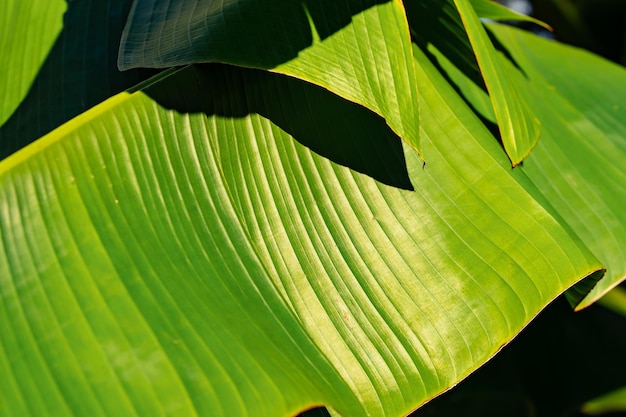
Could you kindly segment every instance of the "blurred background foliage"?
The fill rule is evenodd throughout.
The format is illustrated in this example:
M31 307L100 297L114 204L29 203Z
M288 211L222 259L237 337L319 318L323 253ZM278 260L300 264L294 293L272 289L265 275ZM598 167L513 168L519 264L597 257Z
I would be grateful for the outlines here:
M606 58L622 65L626 65L626 0L502 0L499 2L519 12L531 15L551 25L554 30L552 36L562 42L587 49Z

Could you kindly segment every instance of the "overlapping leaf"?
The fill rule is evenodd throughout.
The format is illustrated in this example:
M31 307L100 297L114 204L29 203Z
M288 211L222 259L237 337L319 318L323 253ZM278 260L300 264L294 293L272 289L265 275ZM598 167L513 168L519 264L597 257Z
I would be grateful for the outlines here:
M65 1L61 1L63 8L53 12L56 1L10 1L9 4L15 3L14 12L5 16L12 21L0 28L0 43L12 46L8 51L0 49L0 53L5 63L0 71L0 94L20 85L23 92L11 105L15 111L5 123L0 123L0 160L98 103L154 75L153 70L135 70L122 73L117 70L116 61L121 33L131 5L131 0L108 2L89 0L69 2L63 21L62 31L47 31L45 25L37 22L33 15L61 24L61 12L66 6ZM45 47L47 55L38 56L37 51ZM15 59L12 53L17 53L22 59Z
M0 55L3 59L3 63L0 67L0 126L4 123L17 107L24 97L33 81L41 64L52 46L61 29L62 16L66 6L64 0L52 0L41 3L36 1L22 0L4 0L2 6L2 12L0 16Z
M492 0L470 0L471 5L478 16L482 19L486 19L495 21L522 22L532 23L548 30L552 28L546 23L527 15L521 14L503 5Z
M626 155L626 73L624 69L586 52L545 40L518 30L494 25L493 30L528 77L528 81L519 76L527 101L532 104L545 127L545 135L537 149L537 156L529 159L523 169L564 219L576 232L607 268L607 274L580 304L579 309L589 305L626 278L626 175L621 167ZM597 74L604 74L601 80ZM540 93L549 90L550 94Z
M489 358L560 292L600 267L596 259L525 190L530 184L521 171L513 171L494 140L417 49L424 112L438 116L424 119L423 134L430 159L425 169L413 149L396 152L400 143L379 117L318 87L279 75L224 66L190 67L153 84L142 92L116 96L2 162L0 166L0 224L3 235L0 257L0 333L1 401L8 414L83 413L106 415L290 415L317 404L328 404L343 415L402 415L449 387ZM417 191L409 191L375 181L377 142L390 144L381 166L399 169L387 179L410 178ZM365 176L310 151L307 145L348 166L364 161ZM345 121L341 144L330 134L328 142L313 144Z
M621 68L587 53L552 42L521 31L498 25L490 25L491 29L511 54L515 64L500 56L500 65L508 71L511 81L517 84L524 100L532 105L535 112L545 126L545 137L538 146L538 154L521 168L529 175L548 204L584 241L607 267L607 274L582 301L579 296L588 292L589 287L572 289L578 308L584 308L623 280L626 275L625 231L626 223L623 207L626 201L625 177L618 167L625 156L624 107L626 72ZM437 57L441 65L476 111L488 120L495 123L495 118L487 105L488 97L470 78L472 74L464 74L458 63L450 62L441 51L433 49L432 53ZM594 74L605 73L606 79L599 80ZM570 63L559 67L559 62Z
M441 68L441 64L433 54L433 50L441 52L447 61L451 62L465 76L469 77L475 88L486 92L486 87L470 42L453 0L441 1L437 0L407 1L406 10L413 40L422 50L430 56L432 61ZM446 71L440 71L445 77ZM492 109L490 101L488 107Z
M149 67L161 68L200 62L222 62L248 67L268 69L317 84L347 99L363 105L382 116L393 130L415 149L419 150L418 108L415 76L413 66L410 35L402 2L398 0L332 0L295 2L278 0L264 1L234 1L224 2L177 0L165 2L154 0L136 0L121 42L119 62L120 68Z
M478 105L490 114L498 114L493 122L500 122L494 131L502 142L513 164L517 165L531 150L536 144L539 132L536 118L516 90L515 84L508 79L508 74L495 60L495 51L478 18L494 20L507 19L526 19L505 8L490 1L476 0L461 5L466 16L465 22L461 17L454 1L423 0L407 2L406 8L412 34L416 42L431 54L435 54L439 65L452 64L446 66L446 70L454 69L460 71L462 77L469 77L480 103L472 100L472 105ZM485 95L481 90L489 91L489 95Z
M516 84L509 79L509 74L506 70L497 60L496 51L469 0L454 0L476 55L493 107L504 147L511 160L513 166L519 165L530 153L539 140L540 130L540 123L530 106L524 100Z

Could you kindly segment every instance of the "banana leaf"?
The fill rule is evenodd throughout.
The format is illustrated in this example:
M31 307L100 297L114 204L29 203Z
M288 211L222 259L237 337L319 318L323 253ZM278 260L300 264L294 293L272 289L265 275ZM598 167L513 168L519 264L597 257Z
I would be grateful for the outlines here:
M290 415L323 403L343 415L404 415L459 381L491 357L518 333L547 303L585 276L602 274L601 266L584 245L524 189L530 183L521 171L511 171L508 160L490 134L422 54L414 48L416 68L420 68L422 109L439 117L424 119L422 136L432 160L424 167L416 151L401 142L378 115L314 85L276 74L221 65L193 66L163 75L135 91L114 96L0 163L0 225L3 235L0 251L2 404L9 414L133 414ZM397 172L390 178L409 178L415 191L381 182L348 166L385 140ZM309 132L319 139L353 117L342 144L329 134L327 143L310 145ZM339 164L310 150L325 147L349 158Z
M433 64L429 42L407 45L409 31L397 1L349 11L349 21L325 33L313 7L302 7L312 46L271 71L214 64L171 69L106 100L0 162L0 369L0 405L6 415L291 415L323 404L334 415L404 415L450 388L494 356L551 301L571 287L570 300L577 305L604 273L604 251L587 248L588 240L526 167L514 169L490 130ZM342 64L323 60L350 40L379 52L384 61L365 56L355 85L338 83L334 89L295 74L302 62L323 67ZM398 63L405 76L373 95L373 102L344 93L351 90L369 98L369 77L381 77L387 64ZM401 25L381 40L374 24L392 17ZM411 105L394 114L387 111L396 94ZM603 108L595 116L600 130L615 129L606 121ZM23 144L20 131L12 128L3 137ZM387 50L375 47L396 39L402 44ZM354 34L373 25L365 41ZM428 37L412 23L410 34ZM73 69L70 55L60 74ZM427 164L416 150L418 136Z

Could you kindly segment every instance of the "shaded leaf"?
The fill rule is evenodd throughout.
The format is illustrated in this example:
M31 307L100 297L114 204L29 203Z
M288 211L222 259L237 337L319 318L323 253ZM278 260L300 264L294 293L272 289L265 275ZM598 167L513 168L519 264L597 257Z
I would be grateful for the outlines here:
M588 401L581 407L582 411L590 415L602 415L613 412L617 413L626 411L626 380L620 380L620 388L612 387L612 390ZM605 294L597 303L619 315L626 321L626 290L622 287L618 286ZM613 334L623 337L624 333L616 329ZM600 370L602 364L595 364ZM612 363L610 368L615 368Z
M29 90L17 109L5 123L0 125L0 160L98 103L146 79L156 72L152 70L135 70L123 73L117 70L116 59L122 29L131 5L131 0L121 0L110 2L82 0L69 2L63 20L63 28L57 39L57 33L51 33L40 43L52 47L45 60L29 63L28 71L35 77ZM17 32L26 31L31 34L11 44L26 52L32 47L30 37L36 35L45 36L47 32L35 30L25 22L28 2L19 2L19 17L15 26L8 26ZM41 4L52 5L56 2L37 2L34 11L46 13L50 12ZM6 61L12 58L0 49L0 57Z
M530 417L575 416L587 401L623 386L626 361L623 353L626 348L626 319L597 305L580 312L572 312L566 300L559 299L543 311L517 338L492 360L456 387L411 415L411 417L446 417L460 415L471 417L509 416Z
M488 19L498 21L521 22L527 22L535 24L548 30L552 30L548 24L532 17L517 12L508 8L503 5L492 0L470 0L471 5L478 16L482 19Z
M26 94L37 73L38 69L48 53L61 29L62 16L66 8L66 3L62 0L53 0L42 2L23 0L4 0L2 6L2 14L0 14L0 55L3 59L3 63L0 67L0 126L4 123L17 107Z
M431 46L439 50L478 86L486 90L473 49L453 0L423 0L406 2L406 11L412 37L414 41L420 48L428 53Z
M420 152L416 82L412 58L410 36L402 1L363 0L285 2L281 0L216 2L206 1L193 2L182 0L163 2L156 0L136 0L122 38L119 61L120 68L151 67L161 68L200 62L222 62L247 67L268 69L317 84L349 100L367 107L383 117L394 131L415 149Z

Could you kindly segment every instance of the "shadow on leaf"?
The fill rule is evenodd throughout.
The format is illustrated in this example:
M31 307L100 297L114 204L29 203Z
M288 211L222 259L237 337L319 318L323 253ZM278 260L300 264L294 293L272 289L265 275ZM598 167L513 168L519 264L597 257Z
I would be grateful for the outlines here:
M133 0L124 0L112 2L86 0L84 1L69 1L63 21L63 29L41 68L26 97L5 124L0 127L0 160L25 146L93 106L155 74L154 70L135 70L122 73L117 68L117 54L122 30Z
M272 73L220 64L192 65L147 88L143 91L164 107L183 113L203 113L209 116L244 117L250 114L258 114L270 120L306 147L336 163L365 174L382 183L406 190L414 190L409 177L401 141L390 129L381 117L363 107L343 99L317 86L289 77Z
M174 0L166 2L155 0L148 0L140 3L131 15L121 50L119 65L123 69L142 67L168 67L200 62L225 62L242 66L269 69L294 59L303 50L311 46L316 35L322 40L350 24L354 16L376 5L386 3L390 0L346 0L339 2L332 0L304 0L299 2L278 0L241 0L226 2L189 2L185 0Z

